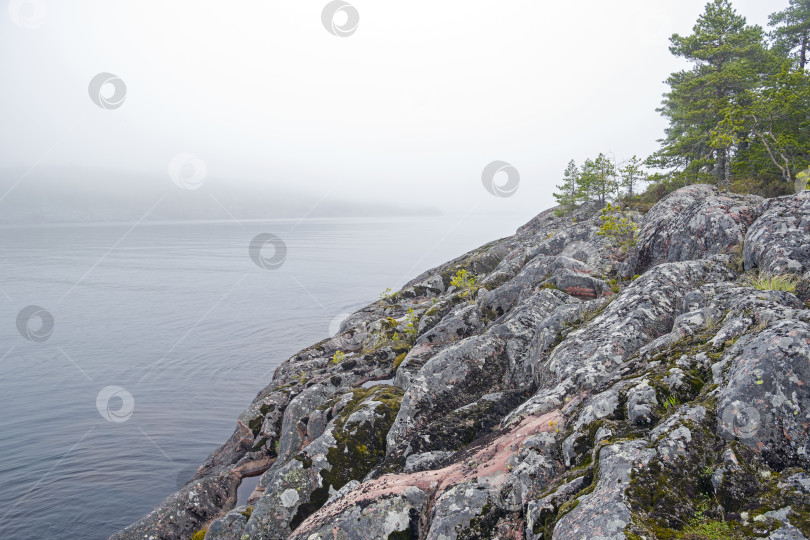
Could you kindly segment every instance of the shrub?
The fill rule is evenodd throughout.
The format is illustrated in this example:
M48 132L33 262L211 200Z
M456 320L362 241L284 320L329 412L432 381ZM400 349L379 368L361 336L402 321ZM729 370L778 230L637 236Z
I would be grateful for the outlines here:
M638 233L638 226L620 210L620 206L609 203L603 208L601 217L602 225L597 233L599 236L605 236L609 244L613 249L622 254L626 254L628 250L636 244Z
M409 308L407 318L405 322L405 328L404 332L409 338L414 339L417 333L417 328L418 318L413 308Z
M457 272L455 276L451 280L451 285L456 287L460 290L459 297L462 298L472 298L478 289L476 282L476 277L468 272L465 268Z
M339 363L345 359L345 355L346 354L341 351L336 351L333 356L331 360L331 363L335 364Z

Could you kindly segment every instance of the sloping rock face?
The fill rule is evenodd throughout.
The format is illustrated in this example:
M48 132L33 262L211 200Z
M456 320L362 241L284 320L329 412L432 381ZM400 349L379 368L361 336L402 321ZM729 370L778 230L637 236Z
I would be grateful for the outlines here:
M631 258L631 266L634 274L640 274L656 264L705 258L709 255L726 253L741 248L748 228L763 211L764 198L720 193L716 187L704 185L693 185L681 189L662 200L650 210L640 231L637 249Z
M374 303L346 319L338 335L309 347L280 365L272 381L238 419L234 435L202 465L194 479L143 519L112 537L118 539L185 539L204 529L206 539L501 539L810 538L810 312L807 295L810 266L810 193L774 199L722 194L712 187L697 185L674 192L636 220L641 229L637 246L627 254L615 253L599 231L598 205L589 202L567 217L546 210L508 238L496 241L422 274L392 296ZM743 273L795 273L798 284L794 292L752 289ZM234 491L243 477L262 474L247 506L235 508ZM458 290L450 282L460 269L476 276L478 289Z

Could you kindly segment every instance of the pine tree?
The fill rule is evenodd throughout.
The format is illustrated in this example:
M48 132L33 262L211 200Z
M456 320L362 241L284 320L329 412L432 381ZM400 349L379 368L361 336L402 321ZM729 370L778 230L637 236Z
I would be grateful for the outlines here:
M790 5L787 9L771 15L770 24L775 27L771 34L775 46L769 52L774 69L766 69L760 85L743 93L735 100L733 113L729 115L729 122L733 121L742 126L749 134L747 146L741 151L741 164L749 173L765 179L771 171L778 171L778 176L789 186L795 185L798 175L810 162L810 74L805 69L807 59L808 37L810 33L810 0L791 0Z
M579 169L574 160L571 160L568 165L564 173L562 184L555 187L558 191L553 194L557 202L560 207L559 212L560 215L570 213L581 201L579 197L577 186L579 181Z
M810 0L790 0L789 7L782 11L770 15L769 23L774 29L771 34L777 48L785 55L795 59L798 69L803 71L807 64L810 51Z
M634 194L634 189L639 183L647 180L647 176L643 168L643 162L636 156L634 156L623 165L619 170L620 176L620 186L627 190L627 194L629 198L632 198Z
M729 184L731 170L730 162L740 135L737 131L740 123L728 120L734 98L745 91L756 86L765 55L763 30L757 26L748 26L744 17L738 15L727 0L711 0L706 7L689 36L672 35L670 52L696 64L693 69L672 74L667 82L672 89L665 96L660 112L669 118L670 126L662 143L662 148L655 156L657 166L672 167L693 180L703 180L707 173L713 174L718 184Z
M767 79L761 88L751 93L739 107L740 111L739 115L743 117L754 138L755 145L746 152L750 156L754 156L758 153L775 167L784 181L790 185L794 185L798 173L804 170L810 163L810 73L802 70L791 70L790 62L786 62L781 71Z
M577 192L581 199L586 200L596 198L600 203L605 204L611 194L615 193L618 187L616 176L615 166L610 158L601 153L595 160L588 159L585 161L580 172Z

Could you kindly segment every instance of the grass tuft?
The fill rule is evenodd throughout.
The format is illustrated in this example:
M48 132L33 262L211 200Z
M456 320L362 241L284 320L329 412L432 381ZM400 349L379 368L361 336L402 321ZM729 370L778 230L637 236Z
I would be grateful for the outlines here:
M791 274L772 274L765 272L760 272L757 274L749 274L741 278L741 283L759 290L795 292L799 280L798 276Z

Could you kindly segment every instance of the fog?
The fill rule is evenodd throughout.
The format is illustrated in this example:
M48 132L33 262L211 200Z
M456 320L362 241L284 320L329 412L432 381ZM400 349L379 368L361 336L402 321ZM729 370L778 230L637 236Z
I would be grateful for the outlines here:
M325 0L299 2L180 0L89 0L68 2L12 0L0 15L0 126L0 213L5 220L137 219L165 194L168 200L190 197L210 210L181 214L156 212L156 217L302 217L310 215L429 212L468 214L509 213L518 224L553 204L552 193L568 161L607 152L620 160L653 152L666 124L656 111L669 73L684 66L668 52L668 38L673 32L688 33L706 3L702 0L462 1L392 3L356 0L330 17ZM520 176L515 193L488 192L482 184L482 170L494 160L509 163ZM752 23L766 25L768 14L786 7L787 1L737 0L736 9ZM73 193L82 211L70 213L67 193ZM507 180L503 172L496 177L496 185Z

